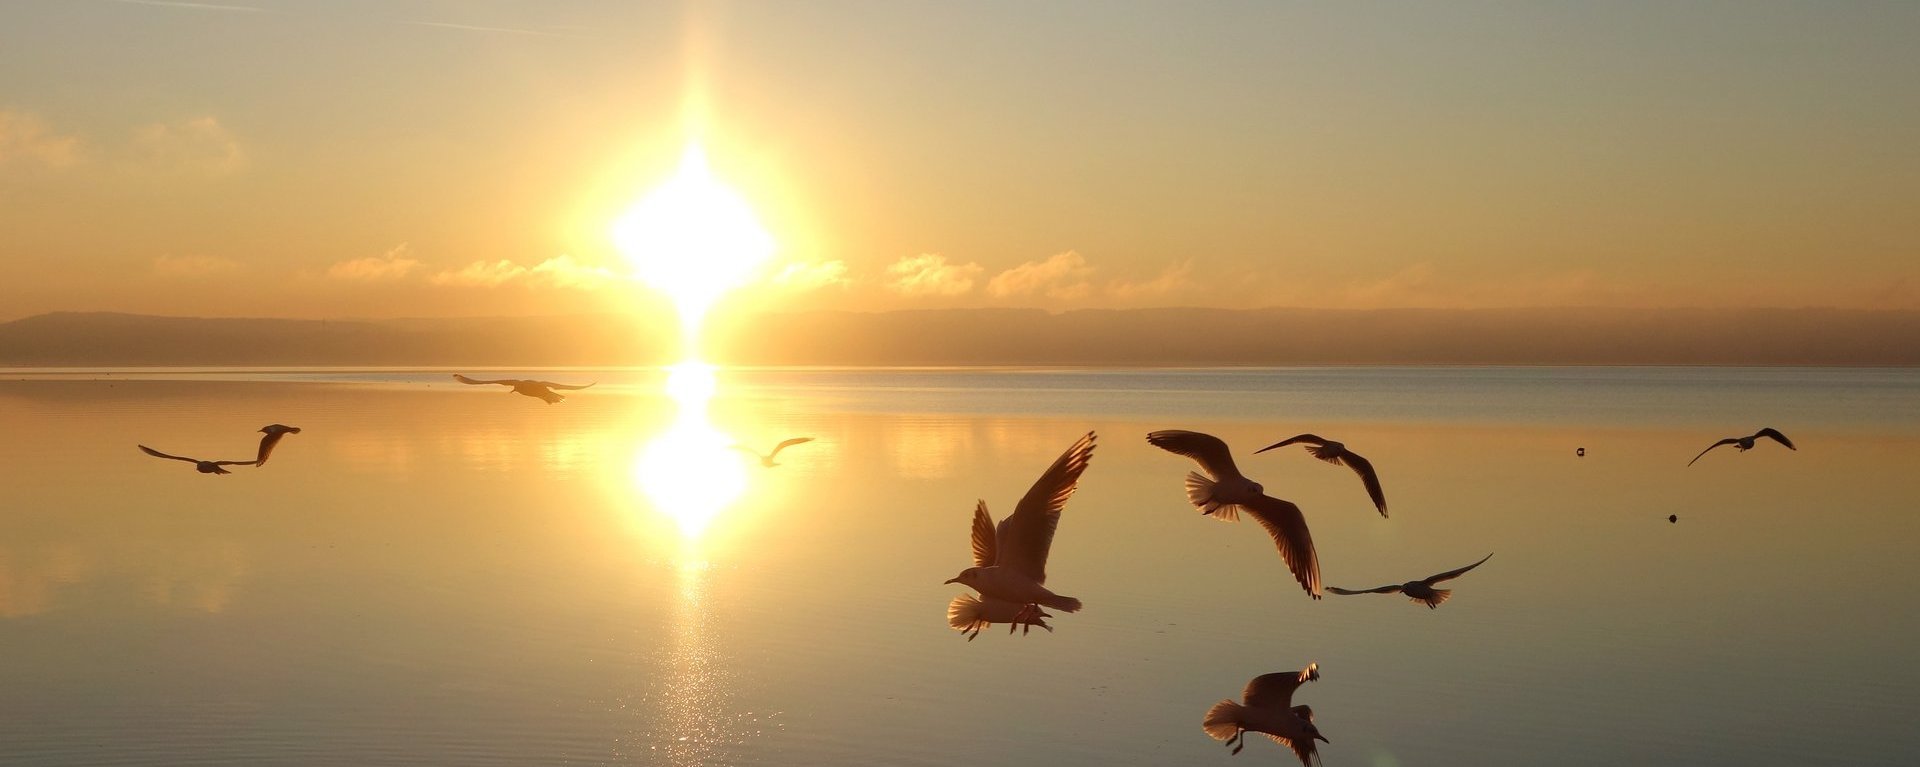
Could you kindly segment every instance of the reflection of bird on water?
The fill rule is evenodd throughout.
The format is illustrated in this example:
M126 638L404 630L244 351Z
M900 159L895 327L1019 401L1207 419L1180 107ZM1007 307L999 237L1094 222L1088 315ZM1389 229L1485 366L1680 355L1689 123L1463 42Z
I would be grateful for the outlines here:
M776 456L787 447L813 441L814 437L797 437L782 441L770 452L764 455L751 448L744 445L736 444L729 446L733 449L748 453L758 458L764 467L770 468L780 465L775 460Z
M256 458L253 464L257 466L264 465L275 446L287 433L297 434L301 432L300 427L293 427L280 424L272 424L258 430L265 435L260 441Z
M948 607L948 618L951 627L964 633L970 642L983 630L996 623L1010 623L1009 634L1015 628L1021 628L1023 634L1036 626L1051 632L1053 628L1044 620L1052 615L1029 605L988 598L983 600L971 594L962 594L951 601Z
M1319 568L1312 540L1301 510L1295 504L1265 495L1262 486L1241 474L1234 463L1228 446L1217 437L1192 431L1166 430L1150 433L1147 440L1155 446L1196 460L1213 478L1190 472L1186 480L1188 500L1203 513L1224 521L1236 521L1242 510L1253 517L1273 538L1283 559L1301 586L1315 599L1321 598Z
M1324 439L1312 434L1302 434L1258 450L1255 454L1297 443L1306 443L1306 450L1313 456L1329 463L1344 464L1359 475L1372 501L1383 518L1389 516L1382 488L1372 464L1365 458L1347 449L1343 443Z
M1329 587L1329 591L1342 595L1351 595L1373 593L1403 593L1416 603L1426 604L1430 609L1435 608L1449 599L1452 590L1432 588L1435 584L1456 578L1477 567L1492 557L1491 553L1481 560L1470 565L1399 585L1390 585L1364 590L1349 590L1336 587Z
M1012 625L1035 624L1045 616L1039 605L1071 613L1081 610L1081 600L1056 594L1045 587L1045 566L1064 505L1077 488L1077 481L1086 468L1097 437L1090 431L1065 451L1032 486L1013 511L994 528L983 499L977 503L973 519L971 539L975 565L945 583L961 583L977 590L987 604L996 601L1019 605L1014 615L1005 621ZM970 631L977 634L979 621L975 619ZM949 604L950 622L956 605Z
M1313 712L1309 706L1292 706L1291 697L1295 690L1306 682L1319 679L1316 663L1300 671L1264 674L1253 679L1245 687L1241 705L1224 699L1208 710L1203 721L1203 728L1208 735L1231 746L1234 755L1244 747L1244 733L1248 731L1263 733L1292 750L1305 766L1318 757L1314 740L1329 742L1313 724Z
M552 389L577 390L592 387L594 383L583 385L568 385L543 381L514 379L480 380L469 378L459 374L453 374L454 378L461 383L471 385L502 385L510 387L513 392L543 400L552 405L565 399L562 395L555 393Z
M231 473L223 467L227 466L236 466L253 465L256 461L209 461L163 453L143 445L137 445L144 452L155 457L193 463L199 473L208 474L227 474Z
M1752 449L1755 445L1758 438L1765 437L1773 439L1791 450L1797 450L1790 440L1782 433L1770 427L1761 429L1753 435L1742 437L1731 437L1720 440L1698 454L1688 465L1690 466L1708 452L1720 446L1731 444L1737 446L1738 450L1743 452Z

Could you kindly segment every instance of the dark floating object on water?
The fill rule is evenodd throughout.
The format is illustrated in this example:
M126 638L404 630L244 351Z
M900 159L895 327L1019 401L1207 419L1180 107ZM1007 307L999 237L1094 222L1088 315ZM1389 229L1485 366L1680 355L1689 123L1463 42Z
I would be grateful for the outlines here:
M1492 557L1491 553L1479 561L1467 566L1430 576L1426 578L1397 585L1390 585L1364 590L1349 590L1336 587L1327 587L1330 592L1342 595L1353 595L1371 593L1403 593L1416 603L1424 604L1432 609L1447 601L1451 595L1451 590L1433 588L1434 584L1456 578L1477 567Z
M1670 514L1668 518L1670 523L1677 523L1677 514Z
M1725 438L1713 444L1696 456L1688 465L1689 467L1708 452L1720 446L1731 444L1736 446L1738 450L1743 452L1753 448L1758 438L1763 437L1771 438L1791 450L1797 450L1791 441L1782 433L1769 427L1762 429L1750 436Z
M1586 453L1585 447L1580 447L1576 449L1576 457L1584 457Z
M209 461L163 453L143 445L137 445L144 452L155 457L187 462L195 464L197 472L205 474L231 474L223 467L230 466L255 465L256 461Z
M576 390L592 387L594 383L583 385L568 385L545 381L514 379L480 380L469 378L459 374L453 374L454 378L461 383L471 385L489 385L494 384L508 386L513 392L543 400L550 404L558 403L566 398L556 393L551 389Z

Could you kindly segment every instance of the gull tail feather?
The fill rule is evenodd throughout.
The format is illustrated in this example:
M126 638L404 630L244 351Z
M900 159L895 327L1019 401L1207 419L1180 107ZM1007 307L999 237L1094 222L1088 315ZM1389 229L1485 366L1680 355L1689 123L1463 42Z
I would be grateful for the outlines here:
M984 602L971 595L963 595L954 598L948 607L948 617L950 625L955 630L966 631L978 626L984 627L991 624L986 618Z
M1448 589L1435 589L1432 597L1421 599L1414 599L1415 602L1423 603L1431 609L1435 608L1449 600L1452 595L1452 590Z
M1243 706L1230 700L1222 700L1208 710L1203 720L1203 728L1208 735L1214 739L1223 741L1231 739L1240 729L1240 714L1244 710Z
M1238 505L1222 504L1214 498L1214 490L1218 482L1196 472L1188 472L1185 482L1188 499L1196 508L1207 514L1223 521L1237 521L1239 509Z

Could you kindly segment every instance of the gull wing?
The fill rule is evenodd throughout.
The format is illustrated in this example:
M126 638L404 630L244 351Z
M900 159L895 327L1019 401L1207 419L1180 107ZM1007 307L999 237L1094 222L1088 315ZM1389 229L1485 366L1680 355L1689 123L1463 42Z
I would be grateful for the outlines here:
M213 461L209 463L218 466L223 466L236 465L240 466L249 465L258 465L258 459L251 461Z
M1302 434L1287 439L1256 451L1255 454L1278 448L1298 443L1305 443L1313 445L1324 445L1328 441L1316 435L1312 434Z
M1001 521L997 529L996 564L1008 566L1041 584L1045 582L1045 565L1063 507L1077 487L1077 481L1086 468L1095 444L1095 433L1089 432L1071 446L1044 472L1018 504L1013 512Z
M271 432L264 435L259 444L256 458L252 463L256 465L264 464L274 448L287 432Z
M141 450L149 455L160 458L189 462L190 463L199 463L198 459L179 456L163 453L143 445L137 445Z
M1243 692L1243 704L1252 708L1291 708L1291 696L1297 688L1309 681L1317 680L1320 676L1315 663L1310 663L1308 667L1297 671L1279 672L1260 675L1249 681Z
M974 513L971 528L971 542L974 565L980 567L994 566L996 559L996 533L993 522L983 499L978 501Z
M1243 508L1272 536L1283 559L1299 584L1315 599L1321 599L1321 582L1317 556L1303 515L1298 506L1290 502L1263 495Z
M505 385L512 386L520 382L512 379L486 380L480 380L469 378L460 374L453 374L453 378L459 382L470 385Z
M1186 430L1163 430L1150 433L1147 438L1150 443L1165 450L1194 459L1216 480L1242 476L1233 461L1230 450L1224 441L1211 435Z
M1313 767L1313 758L1317 756L1316 747L1311 743L1310 739L1306 742L1297 742L1288 738L1270 733L1263 733L1279 744L1291 750L1305 767Z
M784 448L812 441L816 438L810 437L798 437L788 439L781 442L772 450L768 457L771 458L778 455Z
M534 383L547 388L566 390L576 390L588 388L598 384L595 382L583 385L570 385L544 381L533 381L529 383Z
M1689 467L1708 452L1720 446L1731 444L1738 444L1739 438L1726 438L1715 443L1704 450L1688 463Z
M1456 578L1477 567L1492 557L1491 553L1481 560L1470 565L1441 573L1426 578L1421 581L1429 585Z
M1772 439L1792 450L1798 450L1793 444L1785 435L1773 428L1769 427L1761 429L1753 437L1767 437Z
M1329 586L1326 590L1339 595L1354 595L1376 593L1382 593L1386 594L1397 593L1402 590L1402 586L1397 584L1378 587L1372 589L1360 590L1351 590Z
M1341 455L1339 460L1359 475L1372 501L1383 518L1388 518L1388 510L1383 491L1373 466L1367 459L1348 450Z

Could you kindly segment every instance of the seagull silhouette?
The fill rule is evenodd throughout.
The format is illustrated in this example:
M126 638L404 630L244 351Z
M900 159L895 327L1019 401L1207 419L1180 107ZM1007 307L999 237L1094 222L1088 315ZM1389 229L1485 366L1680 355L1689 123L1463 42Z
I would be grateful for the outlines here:
M223 467L230 466L254 465L255 461L209 461L163 453L143 445L137 445L144 452L155 457L187 462L195 464L196 471L205 474L231 474Z
M264 465L275 446L287 433L297 434L301 432L300 428L275 423L264 427L258 431L264 434L259 444L257 455L253 465L257 466Z
M1228 446L1219 438L1203 433L1180 430L1163 430L1148 434L1148 441L1155 446L1196 460L1213 478L1190 472L1185 480L1189 502L1203 513L1224 521L1236 521L1242 511L1253 517L1273 538L1280 554L1297 581L1313 599L1321 599L1321 583L1317 555L1302 512L1296 504L1265 495L1262 486L1241 474L1234 463Z
M1276 672L1255 677L1245 687L1241 705L1229 699L1221 701L1209 709L1203 720L1203 729L1207 734L1231 747L1231 753L1238 754L1244 746L1244 733L1250 731L1265 734L1292 751L1308 767L1317 756L1315 741L1329 742L1313 724L1313 712L1309 706L1292 706L1290 697L1302 684L1321 678L1316 665L1310 663L1305 669L1295 672Z
M1083 604L1076 598L1058 595L1046 588L1045 565L1064 505L1077 488L1078 479L1087 467L1097 437L1090 431L1059 456L1016 505L1014 512L994 527L983 499L976 504L971 539L975 565L945 583L960 583L976 589L987 603L995 600L1021 606L1007 622L1015 625L1033 622L1046 615L1039 610L1039 605L1071 613L1079 611ZM950 624L954 606L949 604Z
M515 379L481 380L469 378L459 374L453 374L454 378L461 383L471 385L502 385L510 387L513 392L543 400L550 404L558 403L566 398L556 393L552 389L571 390L585 389L596 384L592 383L584 385L568 385L543 381Z
M1010 635L1014 628L1020 628L1023 634L1036 626L1052 632L1052 627L1044 621L1053 615L1028 605L989 598L983 600L972 594L962 594L951 601L948 607L948 618L951 628L963 632L970 642L984 629L996 623L1008 623Z
M1352 595L1374 593L1403 593L1416 603L1422 603L1432 609L1447 601L1452 595L1451 590L1432 588L1435 584L1456 578L1477 567L1492 557L1491 553L1479 561L1467 566L1397 585L1390 585L1364 590L1350 590L1329 586L1328 591L1342 595Z
M1765 437L1773 439L1791 450L1798 451L1791 441L1782 433L1770 427L1761 429L1753 435L1742 437L1731 437L1720 440L1698 454L1688 465L1689 467L1708 452L1720 446L1731 444L1737 446L1738 450L1742 452L1752 449L1755 445L1758 438Z
M787 447L813 441L814 437L797 437L782 441L770 452L764 455L749 447L739 444L730 445L732 449L743 451L758 458L764 467L770 468L780 465L775 460L776 456Z
M1313 456L1329 463L1346 465L1359 475L1372 501L1383 518L1388 517L1388 510L1383 491L1373 466L1367 459L1347 449L1343 443L1324 439L1312 434L1302 434L1274 444L1254 452L1259 453L1297 443L1305 443L1305 450Z

